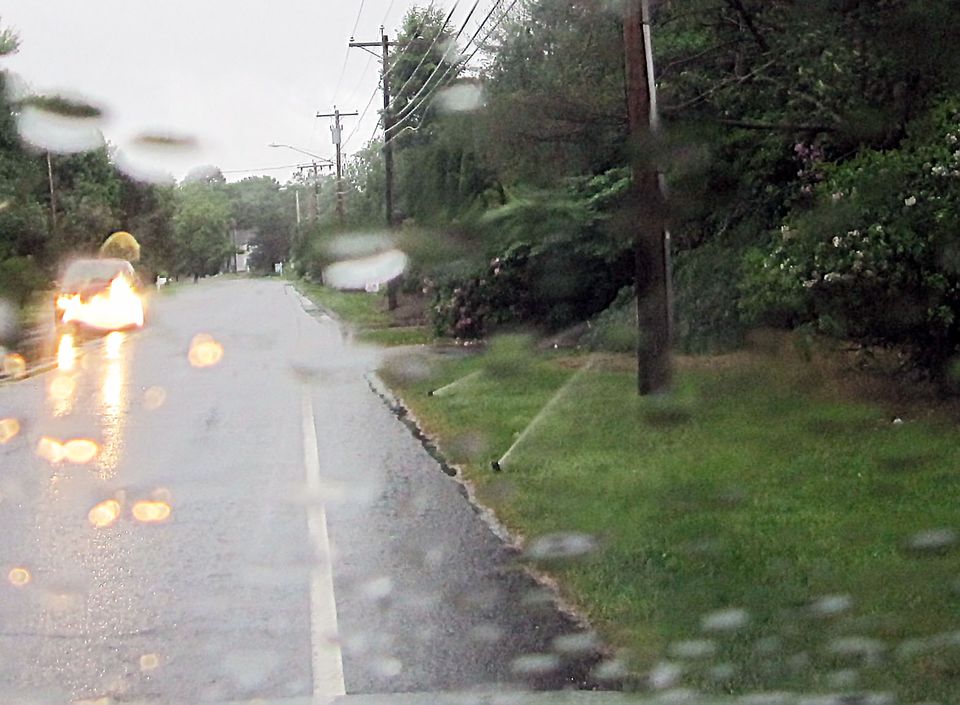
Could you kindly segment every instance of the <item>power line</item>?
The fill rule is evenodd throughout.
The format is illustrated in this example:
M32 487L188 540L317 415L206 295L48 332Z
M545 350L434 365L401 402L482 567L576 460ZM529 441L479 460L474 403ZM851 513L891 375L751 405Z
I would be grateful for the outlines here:
M366 0L360 0L360 4L359 6L357 15L353 29L351 33L351 38L355 37L356 33L361 17L365 1Z
M289 165L268 167L227 170L220 170L220 173L225 174L229 174L250 173L266 171L274 171L297 168L302 165L295 164Z
M399 98L410 82L416 75L440 38L450 21L459 4L460 0L456 0L454 4L430 45L421 57L415 69L396 93L395 100ZM415 34L419 34L425 25L435 1L431 0L430 4L424 12L420 27Z
M339 77L338 78L334 92L334 101L336 101L342 84L349 59L350 53L348 48L345 54ZM361 0L351 35L351 40L355 35L356 31L360 21L365 0Z
M372 104L379 91L379 85L372 93L356 124L353 129L344 141L343 146L345 147L355 135L358 131Z
M406 106L397 114L396 118L397 122L402 121L410 112L411 106L424 92L438 73L443 65L441 61L414 96L410 98ZM475 0L473 5L463 24L453 40L454 46L466 28L474 12L479 4L479 0ZM452 64L448 64L448 71ZM393 126L396 126L396 121Z
M412 107L414 99L410 101L392 127L393 131L410 120L418 109L429 101L434 94L439 90L443 82L454 67L463 68L475 57L486 41L515 7L519 0L513 0L509 6L476 46L471 54L465 59L449 64L445 72L428 93L417 105ZM498 7L502 5L503 0L497 0L464 49L464 53L475 40ZM385 141L390 142L398 136L400 132L396 132L392 135L385 137Z

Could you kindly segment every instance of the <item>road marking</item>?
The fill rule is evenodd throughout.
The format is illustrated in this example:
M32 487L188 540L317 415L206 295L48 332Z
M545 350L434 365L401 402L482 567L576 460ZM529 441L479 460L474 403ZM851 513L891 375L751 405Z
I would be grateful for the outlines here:
M319 454L312 397L309 387L302 392L302 412L304 464L308 497L307 523L315 558L311 574L310 594L313 691L314 698L345 695L345 685L332 574L331 555L324 505L319 500L321 488Z

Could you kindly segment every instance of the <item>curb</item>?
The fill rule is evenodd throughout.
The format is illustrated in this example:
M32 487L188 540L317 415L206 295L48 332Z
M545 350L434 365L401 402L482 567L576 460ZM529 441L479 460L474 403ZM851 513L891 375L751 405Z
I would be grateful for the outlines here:
M447 460L436 440L425 431L411 410L389 388L376 371L364 375L369 387L423 446L428 453L440 466L446 475L459 484L466 500L488 528L509 550L522 554L525 542L522 536L512 531L497 517L495 512L478 499L474 484L465 478L460 468ZM558 583L554 577L525 563L520 563L521 568L539 586L549 591L555 607L582 630L596 631L585 616L563 598ZM610 647L601 643L597 651L607 656L614 654Z

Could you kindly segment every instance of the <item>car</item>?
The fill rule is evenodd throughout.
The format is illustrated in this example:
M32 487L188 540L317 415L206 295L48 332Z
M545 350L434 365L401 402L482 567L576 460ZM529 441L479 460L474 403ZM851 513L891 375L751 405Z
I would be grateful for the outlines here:
M105 332L141 328L144 324L144 300L140 281L132 264L127 260L115 258L84 258L71 261L63 270L58 280L54 301L54 315L57 328L82 328Z

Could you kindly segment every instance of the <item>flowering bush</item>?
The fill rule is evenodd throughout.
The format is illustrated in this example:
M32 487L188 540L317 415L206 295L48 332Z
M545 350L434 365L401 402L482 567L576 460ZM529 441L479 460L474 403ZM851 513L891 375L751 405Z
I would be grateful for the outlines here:
M960 101L948 100L915 125L899 150L865 152L852 161L825 169L825 178L815 186L815 206L792 214L765 251L755 250L748 255L741 307L753 320L792 324L813 323L823 332L878 343L891 343L912 346L922 362L937 366L955 353L960 337L957 320L960 300Z

